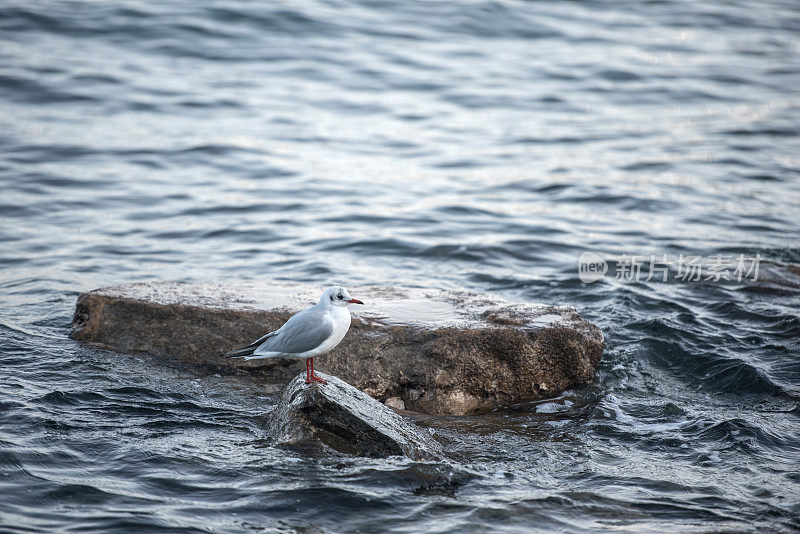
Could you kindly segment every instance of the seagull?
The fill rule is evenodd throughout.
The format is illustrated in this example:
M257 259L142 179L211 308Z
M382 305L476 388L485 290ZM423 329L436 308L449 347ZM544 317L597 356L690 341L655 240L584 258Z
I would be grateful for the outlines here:
M352 298L346 289L340 286L332 286L324 291L318 303L291 316L284 325L278 329L263 336L247 346L225 353L226 358L243 358L247 360L273 358L306 358L306 383L310 384L316 382L323 384L327 381L314 374L314 357L330 351L340 343L349 329L351 322L351 318L348 306L352 304L364 304L361 300Z

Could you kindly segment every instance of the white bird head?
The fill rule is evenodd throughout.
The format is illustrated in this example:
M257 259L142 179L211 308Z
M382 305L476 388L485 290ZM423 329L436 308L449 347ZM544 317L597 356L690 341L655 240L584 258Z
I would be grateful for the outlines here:
M340 286L332 286L325 290L325 291L320 299L320 304L332 305L337 306L345 307L351 304L364 304L362 301L352 298L346 289Z

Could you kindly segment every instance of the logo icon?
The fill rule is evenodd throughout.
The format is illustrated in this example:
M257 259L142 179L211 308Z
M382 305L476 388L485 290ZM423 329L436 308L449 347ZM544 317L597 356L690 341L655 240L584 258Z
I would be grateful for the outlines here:
M602 279L608 270L608 264L601 256L593 252L583 252L580 256L578 262L578 274L581 281L588 284L596 281Z

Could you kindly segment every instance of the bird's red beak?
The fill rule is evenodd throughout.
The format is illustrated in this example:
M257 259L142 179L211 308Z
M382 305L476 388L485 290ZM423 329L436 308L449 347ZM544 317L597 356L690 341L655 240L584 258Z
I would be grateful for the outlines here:
M365 304L361 301L357 299L351 299L346 302L351 303L364 305L362 304Z

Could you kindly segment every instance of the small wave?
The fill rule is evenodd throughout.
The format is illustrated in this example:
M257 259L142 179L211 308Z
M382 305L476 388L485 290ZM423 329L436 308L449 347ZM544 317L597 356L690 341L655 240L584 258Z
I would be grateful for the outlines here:
M0 74L0 88L8 99L20 103L48 106L59 104L79 103L83 104L100 101L96 97L80 93L54 89L32 78Z
M110 399L96 392L87 391L77 392L73 392L53 391L35 400L34 402L44 404L55 406L75 406L87 403L105 402Z
M748 137L752 136L775 137L795 137L800 135L800 128L773 128L763 127L761 128L741 128L724 130L721 133L725 135L729 135L741 137L744 136Z
M298 10L277 8L269 5L264 5L241 10L223 7L212 7L206 8L206 12L212 20L227 24L239 24L253 28L260 32L281 33L286 33L294 35L301 35L330 36L338 34L342 30L341 26L332 20L321 20Z

